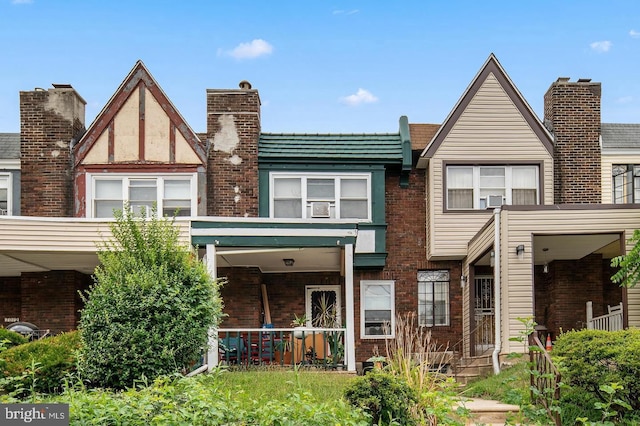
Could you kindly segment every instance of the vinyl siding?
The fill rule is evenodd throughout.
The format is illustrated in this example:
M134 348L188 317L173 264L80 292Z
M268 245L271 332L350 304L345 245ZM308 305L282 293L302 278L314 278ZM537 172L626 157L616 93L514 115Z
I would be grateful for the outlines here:
M502 229L501 236L502 258L501 267L502 309L503 314L502 331L503 353L523 350L520 344L508 341L510 337L514 337L525 328L518 319L533 316L533 298L532 239L534 234L553 234L624 233L628 238L639 225L639 209L586 209L584 210L560 210L502 211L501 218ZM630 289L628 293L629 297L629 326L640 326L640 289ZM525 244L524 259L518 259L513 248L520 244ZM625 251L629 252L633 246L628 243Z
M477 164L507 164L542 163L543 185L542 191L544 204L553 204L553 166L552 157L494 76L490 74L458 119L429 162L429 190L431 195L429 209L429 258L438 259L452 259L461 258L466 255L467 243L491 217L492 212L443 213L445 197L444 190L444 163L467 162L472 161Z

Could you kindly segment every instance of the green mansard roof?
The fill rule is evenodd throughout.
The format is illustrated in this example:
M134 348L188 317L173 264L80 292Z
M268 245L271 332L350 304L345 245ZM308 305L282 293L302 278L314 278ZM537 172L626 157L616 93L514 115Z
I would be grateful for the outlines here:
M297 163L301 162L336 163L394 164L403 165L407 160L407 153L410 158L410 142L406 117L402 117L400 121L400 131L396 133L366 134L295 134L273 133L261 133L258 150L258 157L260 162L271 163L275 162ZM404 146L408 143L409 150Z

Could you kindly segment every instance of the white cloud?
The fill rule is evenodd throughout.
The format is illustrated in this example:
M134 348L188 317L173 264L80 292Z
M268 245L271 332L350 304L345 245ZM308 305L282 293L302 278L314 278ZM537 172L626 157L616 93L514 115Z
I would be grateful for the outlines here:
M349 11L341 10L335 10L331 13L334 15L350 15L354 14L359 13L359 11L358 9L354 9Z
M609 41L598 41L590 44L591 49L598 53L603 53L607 52L611 49L612 45L613 44Z
M356 93L345 97L340 98L340 102L350 106L356 106L362 104L370 103L374 103L378 101L378 98L368 91L360 87Z
M33 3L33 0L12 0L12 4L29 4Z
M637 31L632 29L632 30L629 31L629 35L633 38L640 38L640 32Z
M271 54L274 50L273 46L264 40L260 39L255 39L250 42L246 43L242 43L237 46L233 50L226 52L228 55L233 57L237 59L250 59ZM219 49L218 53L219 55L221 51Z
M631 96L625 96L617 99L616 102L622 104L627 104L632 102L633 101L633 97Z

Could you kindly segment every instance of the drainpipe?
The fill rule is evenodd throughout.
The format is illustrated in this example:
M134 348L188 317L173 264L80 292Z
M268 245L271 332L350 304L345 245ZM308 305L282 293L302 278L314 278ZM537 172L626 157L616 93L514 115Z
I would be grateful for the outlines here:
M496 208L494 211L494 267L494 309L495 333L494 340L495 344L492 356L494 374L500 373L499 354L501 350L501 279L501 267L500 224L500 208Z

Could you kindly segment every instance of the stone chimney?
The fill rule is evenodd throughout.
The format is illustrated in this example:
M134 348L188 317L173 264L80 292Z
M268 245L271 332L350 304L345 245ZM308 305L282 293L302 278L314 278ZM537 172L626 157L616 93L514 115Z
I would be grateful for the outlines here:
M73 215L72 167L71 149L85 131L85 101L69 84L53 84L53 88L46 90L38 88L32 91L20 91L21 182L22 186L21 214L29 216L68 217Z
M239 89L207 89L207 131L208 153L207 182L207 214L214 216L245 217L258 217L258 145L260 130L260 102L258 91L251 88L250 82L242 81Z
M556 204L585 203L601 203L601 151L599 142L601 127L601 83L595 83L588 79L580 79L576 82L570 82L568 78L559 78L550 87L544 97L544 110L545 124L554 136L554 196Z

